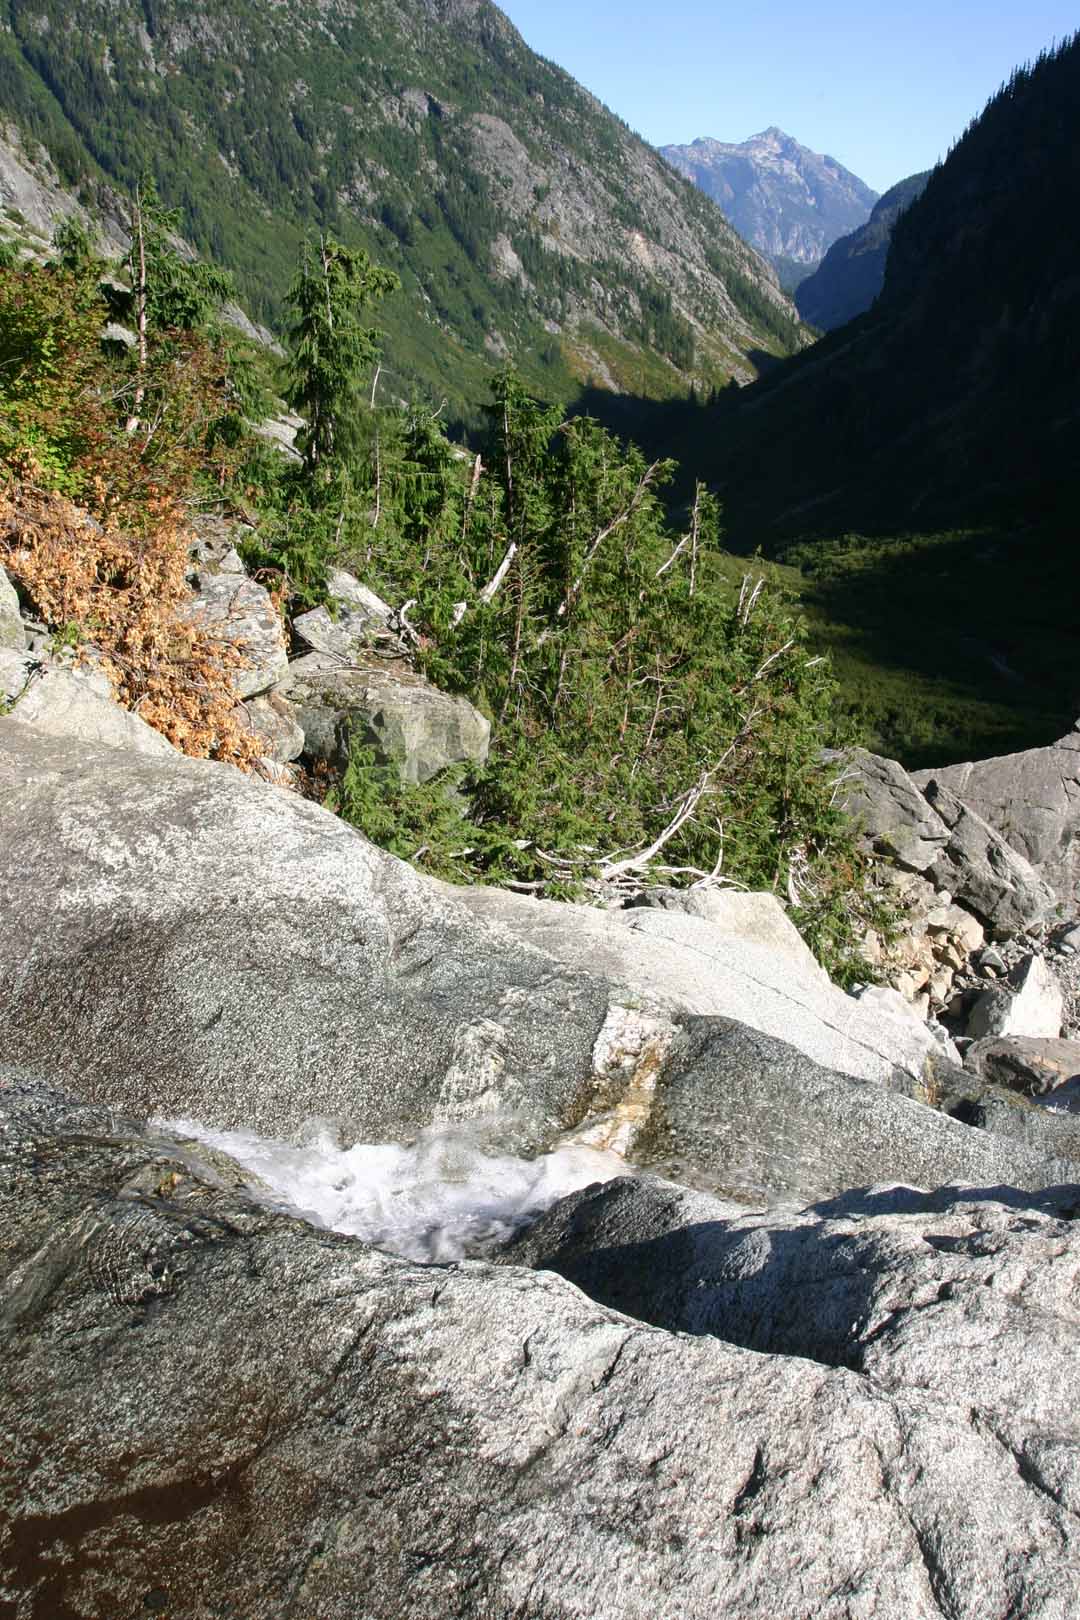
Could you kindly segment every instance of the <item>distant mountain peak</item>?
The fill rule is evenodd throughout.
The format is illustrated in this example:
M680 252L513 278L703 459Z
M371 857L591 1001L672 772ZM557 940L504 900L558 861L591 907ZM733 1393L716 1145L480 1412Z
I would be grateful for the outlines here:
M835 240L864 224L879 195L831 156L814 152L775 124L739 143L726 143L711 137L699 137L688 145L660 147L662 154L717 202L734 227L756 248L771 258L816 264Z

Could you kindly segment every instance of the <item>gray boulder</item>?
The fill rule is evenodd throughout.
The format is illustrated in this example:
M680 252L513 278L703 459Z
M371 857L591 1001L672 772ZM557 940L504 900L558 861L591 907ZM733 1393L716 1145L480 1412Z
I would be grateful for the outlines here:
M930 867L949 841L949 828L930 806L904 768L896 761L873 754L862 748L853 748L833 756L842 767L838 781L837 804L858 819L868 840L878 852L889 856L903 866L922 873Z
M454 891L472 914L510 930L519 939L550 954L571 970L599 973L619 987L632 1003L675 1013L714 1015L733 1019L798 1048L820 1064L889 1085L897 1068L919 1077L942 1055L959 1061L951 1047L939 1043L918 1016L898 999L855 999L833 986L774 896L725 890L692 891L677 899L668 891L651 891L653 903L616 911L537 900L486 887Z
M45 737L26 724L0 719L0 886L6 922L0 933L0 986L6 1062L53 1076L89 1102L293 1139L313 1116L337 1122L343 1142L411 1139L424 1125L468 1120L488 1123L502 1150L536 1152L570 1134L711 1187L734 1186L743 1198L804 1197L883 1179L1049 1182L1061 1176L1047 1159L956 1123L909 1099L813 1063L783 1042L720 1018L690 1018L607 977L599 951L591 968L568 962L485 919L320 808L219 765L174 754L152 757ZM893 1082L911 1088L924 1083L897 1067ZM657 912L657 923L698 921Z
M298 431L305 425L302 418L290 412L283 412L252 425L254 433L268 442L274 450L291 462L299 464L302 458L295 448L295 442Z
M27 647L26 636L20 613L19 599L6 571L0 566L0 648L21 652Z
M629 914L615 919L636 932L656 926L632 914L640 910L660 910L700 919L720 936L728 936L763 946L794 961L801 971L819 982L825 975L776 895L765 892L747 892L727 887L706 885L682 890L658 886L647 889L629 901L625 909Z
M249 726L263 744L263 757L278 764L287 764L298 759L304 748L304 734L292 707L277 691L273 690L247 701L244 707Z
M1029 1096L1041 1096L1080 1074L1080 1042L1053 1038L989 1037L975 1042L965 1053L964 1066L975 1074Z
M294 707L305 737L305 754L341 770L347 763L353 736L373 746L377 761L398 766L403 783L424 783L451 765L466 762L481 764L487 759L491 724L464 698L443 693L405 667L347 666L333 653L312 653L293 662L279 689Z
M1027 859L1052 889L1067 911L1075 912L1080 904L1080 729L1076 729L1051 746L980 761L913 773L916 782L924 786L933 779L965 801Z
M32 729L35 735L94 744L148 756L176 756L176 751L166 738L135 714L117 703L105 673L88 667L46 666L38 671L12 709L10 721Z
M949 829L950 839L927 873L937 888L945 889L976 913L994 937L1004 938L1023 931L1043 921L1056 905L1054 893L1025 859L1007 841L937 778L925 784L926 799Z
M252 697L270 688L287 673L288 659L283 626L266 589L246 576L230 572L212 572L202 569L193 576L195 599L184 614L204 626L214 637L236 647L247 661L247 666L236 673L233 684L239 697Z
M292 627L294 635L312 651L330 655L345 663L355 663L376 642L397 641L390 627L393 611L387 603L344 570L330 570L328 581L329 593L334 603L334 615L322 606L295 617Z
M0 1092L0 1599L13 1620L165 1612L204 1620L227 1612L255 1620L318 1615L323 1620L643 1620L744 1620L753 1614L795 1620L1067 1619L1075 1609L1078 1503L1075 1457L1075 1307L1064 1306L1069 1232L1031 1216L1013 1269L977 1254L984 1234L947 1229L912 1291L903 1273L889 1301L861 1274L843 1280L891 1329L868 1376L787 1354L754 1355L713 1338L673 1337L592 1304L560 1277L479 1263L424 1269L262 1208L135 1123L65 1106L53 1093ZM792 1278L812 1311L810 1275L837 1271L840 1250L808 1246L809 1267ZM988 1388L968 1388L968 1372L993 1336L1002 1355ZM768 1233L758 1240L756 1272L768 1266ZM837 1316L844 1284L829 1291Z
M388 603L367 586L358 581L354 575L342 569L332 568L327 575L328 593L340 612L346 611L368 620L388 625L393 617L393 610Z
M404 1139L431 1121L507 1113L516 1139L540 1145L588 1110L594 1078L593 1049L609 1011L609 989L480 922L405 864L377 849L329 812L220 765L168 753L154 758L52 738L12 717L0 720L0 885L6 916L0 935L0 986L6 1061L45 1068L91 1101L289 1138L313 1115L339 1120L346 1140Z
M984 1186L1000 1183L1036 1189L1075 1178L1076 1166L1065 1157L1072 1145L1035 1109L1029 1137L1008 1119L970 1116L970 1123L950 1117L906 1095L824 1068L783 1042L721 1018L684 1019L676 1053L662 1070L649 1096L647 1113L627 1142L621 1143L595 1130L582 1138L595 1147L618 1146L630 1164L670 1180L746 1204L812 1199L890 1180L931 1187L948 1182ZM932 1072L918 1088L927 1102L935 1095L936 1077ZM636 1099L631 1089L623 1106L633 1108ZM897 1084L913 1090L911 1081L901 1077Z
M968 1018L967 1033L977 1039L992 1036L1009 1037L1056 1038L1060 1035L1064 1005L1062 990L1048 964L1041 956L1028 955L1010 973L1007 985L996 985L983 992L975 1003Z
M189 573L189 581L195 585L201 572L214 573L221 571L234 574L244 571L236 548L238 543L250 539L254 532L252 525L209 511L196 511L189 514L187 521L189 540L188 552L193 566Z
M1068 1185L1036 1195L1005 1187L983 1189L886 1187L851 1192L807 1208L748 1213L734 1205L651 1177L619 1178L570 1194L499 1251L499 1263L553 1269L605 1304L666 1329L717 1336L755 1351L800 1355L832 1365L848 1365L894 1386L913 1371L896 1358L897 1344L909 1341L909 1301L940 1305L938 1320L953 1324L939 1349L968 1329L983 1368L947 1356L934 1378L934 1388L951 1390L956 1400L991 1401L1000 1415L1016 1409L1026 1397L1015 1385L1015 1361L992 1366L1003 1321L1011 1331L1047 1339L1068 1361L1052 1378L1064 1403L1071 1371L1080 1369L1080 1303L1066 1281L1080 1257L1080 1186ZM1063 1403L1061 1414L1080 1441L1080 1419ZM1063 1322L1055 1320L1063 1291L1070 1295ZM979 1309L982 1287L991 1287L989 1312ZM1027 1385L1033 1409L1040 1396Z
M1080 1122L1070 1117L1070 1110L1059 1107L1042 1106L1048 1099L1028 1099L1007 1088L977 1081L968 1085L966 1098L949 1103L949 1114L982 1133L1000 1139L1003 1145L1013 1144L1017 1150L1036 1159L1054 1162L1060 1180L1075 1181L1080 1173Z

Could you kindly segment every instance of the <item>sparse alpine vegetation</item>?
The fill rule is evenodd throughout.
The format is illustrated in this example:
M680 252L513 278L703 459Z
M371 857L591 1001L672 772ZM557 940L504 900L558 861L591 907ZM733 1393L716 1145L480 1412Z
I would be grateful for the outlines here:
M481 456L463 457L430 411L371 402L379 339L369 321L396 279L329 237L312 242L292 283L288 398L305 413L294 462L268 452L247 428L244 406L257 397L247 359L222 334L212 305L229 287L169 247L161 205L147 192L133 222L126 266L105 267L85 240L68 229L52 262L0 270L10 380L0 413L12 484L5 513L4 563L39 619L102 659L119 695L185 750L251 765L255 752L228 717L236 653L194 641L182 611L189 542L183 514L197 507L244 514L243 557L287 609L326 600L330 570L345 566L394 605L415 666L445 690L467 696L495 727L488 762L412 788L376 762L359 736L341 779L320 778L338 810L383 844L458 882L485 878L546 895L624 896L651 881L717 880L777 890L838 973L851 972L861 866L817 755L832 736L833 688L827 665L804 648L803 631L778 594L733 571L720 549L716 500L699 486L683 530L671 530L660 497L673 466L620 443L594 421L536 402L512 369L496 377ZM100 340L106 316L102 285L131 327L129 344Z

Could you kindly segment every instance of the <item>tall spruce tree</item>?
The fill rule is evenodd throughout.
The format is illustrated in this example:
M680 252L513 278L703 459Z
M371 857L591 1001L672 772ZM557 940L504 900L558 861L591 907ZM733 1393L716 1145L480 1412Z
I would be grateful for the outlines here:
M367 307L399 286L395 274L373 264L363 250L348 248L323 235L316 244L307 243L286 301L293 318L289 334L291 347L288 403L306 419L297 444L314 491L333 483L348 472L362 446L361 425L365 409L368 372L378 355L378 334L361 319Z

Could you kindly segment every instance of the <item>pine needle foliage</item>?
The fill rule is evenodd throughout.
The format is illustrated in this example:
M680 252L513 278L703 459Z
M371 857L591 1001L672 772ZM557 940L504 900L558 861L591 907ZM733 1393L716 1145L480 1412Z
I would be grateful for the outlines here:
M653 882L727 882L782 894L815 945L842 974L858 922L850 898L862 885L862 868L845 819L832 805L832 782L819 757L833 737L834 684L827 662L808 653L803 624L780 594L750 576L735 584L720 545L718 502L699 484L682 532L671 531L661 496L674 467L621 443L594 421L537 402L510 369L494 385L487 444L479 461L451 453L430 415L405 413L380 470L385 495L380 525L346 537L351 563L390 600L407 600L419 635L418 660L438 685L469 695L495 722L490 762L460 782L454 816L443 816L437 785L425 789L425 805L395 784L391 820L408 830L396 850L445 875L503 881L547 895L609 898ZM379 841L386 841L388 802L369 758L358 757L337 800L339 809ZM359 480L371 490L371 465Z

